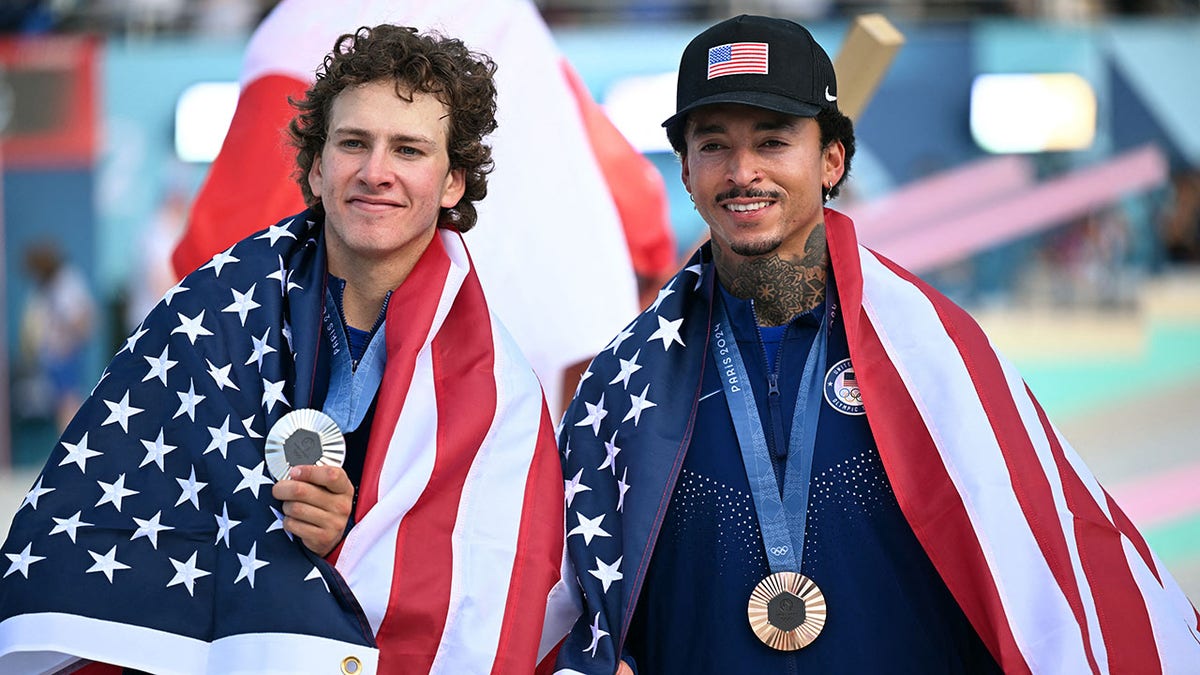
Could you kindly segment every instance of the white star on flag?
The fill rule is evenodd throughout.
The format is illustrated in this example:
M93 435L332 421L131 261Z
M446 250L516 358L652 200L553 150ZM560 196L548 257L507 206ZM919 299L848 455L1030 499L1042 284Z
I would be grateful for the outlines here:
M143 467L152 462L156 464L161 471L165 471L164 466L164 456L178 447L164 443L164 429L161 429L156 439L152 441L141 439L141 442L146 449L147 453L145 457L139 465L139 468Z
M257 432L253 429L253 423L255 418L253 415L242 420L242 422L244 429L247 433L247 437L253 439L262 438L262 435Z
M127 350L132 354L134 351L137 343L149 330L139 326L127 339L124 347L117 353L119 354Z
M200 482L196 480L196 473L193 465L189 479L176 478L181 488L182 492L174 506L179 506L189 500L195 508L199 509L198 497L200 490L207 486L207 482Z
M571 506L574 497L577 493L585 491L590 491L591 489L588 485L581 483L583 469L581 468L571 480L564 481L565 485L566 503L567 508Z
M296 236L287 229L294 223L293 219L282 225L277 224L269 226L267 231L255 238L256 240L269 239L269 245L273 247L280 238L286 237L296 240Z
M219 277L225 265L240 262L240 260L231 254L233 247L231 247L223 252L217 254L205 265L199 269L215 269L215 276Z
M281 296L286 296L287 292L295 288L300 290L301 287L291 281L292 273L286 267L280 255L279 257L279 269L266 277L268 279L274 279L280 281Z
M661 304L667 297L675 292L671 287L672 287L676 279L672 279L667 286L659 290L656 299L646 311L657 312Z
M35 484L25 496L19 509L24 507L26 504L31 505L33 510L38 509L38 501L41 496L53 491L57 488L42 488L43 477L40 476Z
M123 430L128 433L128 422L130 418L144 411L145 410L130 405L129 398L129 391L127 391L119 402L104 400L105 405L109 408L110 412L107 418L102 422L101 426L105 426L114 422L119 423Z
M257 543L253 543L247 555L237 554L241 567L237 576L235 579L234 584L243 579L247 579L251 589L254 585L256 571L266 566L271 563L256 558L256 549Z
M210 361L206 360L208 367L208 373L213 379L219 389L223 390L228 387L234 390L240 391L240 389L232 380L229 375L233 363L231 363L219 368Z
M630 360L619 359L620 367L620 371L609 383L610 385L618 382L622 382L623 388L627 389L631 375L643 367L637 363L640 352L640 348Z
M265 355L277 351L275 348L267 343L270 329L268 327L261 338L257 338L251 335L251 338L253 346L251 355L247 360L244 365L249 365L252 363L256 363L259 371L261 372Z
M44 556L31 555L31 543L27 545L20 554L5 554L12 563L3 576L6 577L18 571L27 579L30 564L46 559Z
M230 416L227 414L221 428L207 427L212 437L208 446L202 454L207 454L215 449L219 451L224 459L227 459L228 446L230 442L243 438L243 436L229 430L229 424Z
M680 336L679 329L684 319L682 318L673 321L669 321L661 316L656 316L659 326L647 339L647 342L657 339L661 339L664 347L664 351L669 351L670 347L673 343L678 342L681 346L685 346Z
M266 532L271 532L277 530L283 531L290 540L294 540L294 536L284 528L284 514L273 506L269 506L276 519L267 527Z
M630 484L626 481L627 477L628 467L625 467L622 477L618 483L619 493L618 503L616 508L617 512L623 512L623 505L626 492L630 489Z
M634 333L628 326L620 331L606 347L602 351L611 350L615 355L621 344L627 339L633 336Z
M309 581L315 579L320 580L324 586L326 591L328 592L329 588L323 576L320 572L318 568L314 566L312 570L308 574L303 581Z
M598 556L596 559L597 569L588 571L602 582L604 593L608 591L610 586L614 581L621 580L623 576L619 569L623 556L618 558L610 565L605 564Z
M88 550L95 562L85 573L102 572L107 578L111 584L113 580L113 572L118 570L129 569L130 567L116 560L116 544L104 555Z
M65 519L54 517L55 527L50 531L50 535L61 533L67 533L72 542L76 542L76 533L78 528L83 527L93 526L93 524L81 520L81 511L77 511L73 516Z
M595 404L585 402L585 406L587 410L587 415L581 420L574 425L576 426L591 426L595 434L598 436L601 423L603 419L608 413L604 408L604 394L602 393L598 402Z
M262 405L266 407L268 414L272 411L275 403L281 403L285 406L290 406L289 402L282 392L286 384L286 380L281 380L277 382L271 382L264 378L263 383Z
M74 444L63 441L62 444L67 451L66 456L60 461L59 466L63 466L69 463L74 463L80 468L81 472L86 473L86 462L89 458L102 455L103 453L93 450L88 447L88 432L85 432L78 443Z
M237 466L238 471L242 474L243 478L234 489L235 494L244 489L250 490L255 497L258 498L260 487L264 485L271 485L274 481L265 475L265 461L260 461L254 468Z
M600 613L597 612L591 628L592 640L590 645L582 651L587 652L591 652L591 657L595 657L599 641L603 637L610 635L610 633L600 628L599 623Z
M164 347L163 351L159 357L144 356L143 358L150 364L149 372L142 379L142 383L157 377L165 387L167 384L167 372L179 362L170 360L168 355L169 349L169 345Z
M125 487L125 474L121 473L117 480L112 483L106 483L102 481L96 481L104 493L95 505L97 507L107 503L113 504L117 511L121 511L124 498L139 494L139 492Z
M187 287L183 286L181 281L166 291L162 299L164 303L169 307L175 295L191 290Z
M177 313L180 323L176 328L172 330L172 334L178 333L182 333L186 335L193 346L199 336L210 336L214 334L202 325L206 310L202 310L194 317L187 317L182 313Z
M194 380L189 380L189 388L188 392L176 392L181 404L171 419L174 419L186 413L191 421L195 422L195 416L196 406L204 400L207 396L195 394Z
M597 466L597 471L601 471L605 468L611 468L612 473L615 477L615 459L621 450L615 443L617 432L614 432L610 440L604 443L606 456L601 465Z
M636 427L640 421L640 415L643 410L656 406L657 404L648 400L648 390L650 385L648 382L640 395L630 395L631 403L631 407L621 422L623 423L633 418Z
M224 312L237 312L241 325L244 326L249 312L262 306L252 298L255 291L256 283L252 283L248 290L243 293L231 288L230 290L233 297L233 302L222 310Z
M697 276L697 280L694 289L699 289L702 279L701 273L702 271L702 264L698 263L687 267L682 271L693 273Z
M588 518L577 512L578 525L569 532L567 537L578 534L583 536L585 541L585 545L589 545L593 537L610 537L611 535L600 527L600 525L604 518L605 514L603 513L593 519Z
M137 529L130 539L131 542L141 537L146 537L151 543L153 548L157 551L157 536L159 532L173 530L173 527L160 524L161 510L152 517L151 519L145 520L134 517L133 520L138 525Z
M227 501L223 506L221 515L214 516L218 526L218 531L214 544L224 541L226 548L230 548L229 541L229 535L232 529L241 523L241 521L233 520L229 518L227 506Z
M181 584L185 586L190 595L194 596L194 585L197 579L210 574L210 572L199 569L196 564L197 553L193 552L190 558L185 562L178 561L172 558L168 558L176 570L175 576L165 585L168 587Z

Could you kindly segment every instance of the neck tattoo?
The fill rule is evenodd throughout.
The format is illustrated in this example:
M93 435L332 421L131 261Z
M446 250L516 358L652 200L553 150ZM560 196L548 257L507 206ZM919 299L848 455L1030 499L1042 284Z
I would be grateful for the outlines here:
M721 282L733 296L743 299L754 299L757 320L761 326L782 326L796 315L814 308L824 300L825 292L827 251L824 223L819 221L808 237L802 257L798 260L781 257L777 252L752 258L745 258L723 255L719 247L713 246L714 261Z

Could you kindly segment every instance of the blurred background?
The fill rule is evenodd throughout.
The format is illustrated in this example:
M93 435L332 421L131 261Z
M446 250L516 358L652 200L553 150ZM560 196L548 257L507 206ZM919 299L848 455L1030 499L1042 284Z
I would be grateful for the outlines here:
M663 175L679 258L691 252L705 230L678 181L679 167L658 124L673 111L674 73L687 40L712 22L745 12L791 17L808 26L831 55L838 53L854 17L875 11L889 18L906 40L857 122L858 149L851 181L833 206L855 217L863 241L916 271L973 313L1020 370L1059 428L1140 528L1193 600L1200 599L1200 17L1198 0L541 0L535 3L564 55L621 132ZM1 0L0 11L0 229L4 286L0 304L0 532L7 524L77 401L57 394L63 382L82 381L86 393L125 338L174 280L168 259L232 115L245 46L256 25L277 3L245 0Z

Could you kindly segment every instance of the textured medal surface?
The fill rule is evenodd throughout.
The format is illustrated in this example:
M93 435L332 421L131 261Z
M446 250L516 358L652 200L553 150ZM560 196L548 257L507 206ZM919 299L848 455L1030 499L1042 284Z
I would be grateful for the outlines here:
M748 607L748 616L750 625L755 634L764 644L781 651L793 651L803 648L812 643L820 633L826 621L827 611L825 599L821 591L813 581L801 574L793 572L777 572L763 579L752 592Z
M265 446L265 459L268 470L277 481L285 478L293 466L312 464L342 466L345 458L345 440L336 423L327 415L316 409L301 409L290 412L274 424L267 435Z

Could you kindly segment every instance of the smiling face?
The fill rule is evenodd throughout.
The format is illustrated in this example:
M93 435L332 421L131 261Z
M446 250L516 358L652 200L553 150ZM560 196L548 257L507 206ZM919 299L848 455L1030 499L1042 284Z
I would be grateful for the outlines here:
M394 82L386 80L346 88L332 102L326 140L308 175L309 186L325 208L329 271L344 278L357 266L379 266L406 275L433 237L441 207L454 207L464 193L464 171L451 169L447 151L449 110L434 96L418 92L411 95L411 102L398 97Z
M750 258L774 253L788 259L802 258L807 237L823 217L822 184L834 184L842 176L844 149L837 140L822 150L819 126L815 119L803 118L738 104L720 104L700 108L689 115L685 131L686 152L682 159L682 179L709 228L717 259Z

